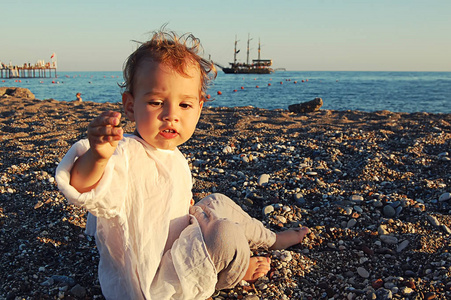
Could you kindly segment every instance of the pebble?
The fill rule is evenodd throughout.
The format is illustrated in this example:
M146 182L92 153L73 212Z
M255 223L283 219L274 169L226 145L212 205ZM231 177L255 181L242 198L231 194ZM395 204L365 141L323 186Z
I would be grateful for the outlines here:
M439 200L440 202L447 201L451 199L451 193L447 192L448 193L443 193L439 198Z
M384 216L389 217L387 218L391 218L395 216L396 215L396 211L394 207L393 209L393 206L389 205L385 205L383 208L383 212Z
M228 146L225 146L222 151L223 153L227 154L231 154L233 151L232 147Z
M347 226L347 228L351 228L353 227L357 224L357 220L353 218L351 219L347 222L346 228Z
M437 218L436 217L432 215L428 215L427 218L432 225L438 227L441 225Z
M270 205L268 205L264 207L263 210L263 215L266 216L270 214L270 213L274 211L274 206Z
M360 195L352 195L350 198L351 201L357 202L361 202L365 199Z
M409 241L407 240L403 240L398 246L396 250L399 253L403 251L409 244Z
M80 298L85 297L86 295L86 289L80 285L78 284L77 284L73 287L72 287L70 291L75 297Z
M262 186L266 186L269 182L270 176L269 174L263 174L259 176L258 181L258 185Z
M357 269L357 273L363 278L369 278L369 273L366 269L362 267L358 267Z
M390 244L397 244L398 242L398 238L394 237L396 236L386 235L380 235L380 240L385 243Z

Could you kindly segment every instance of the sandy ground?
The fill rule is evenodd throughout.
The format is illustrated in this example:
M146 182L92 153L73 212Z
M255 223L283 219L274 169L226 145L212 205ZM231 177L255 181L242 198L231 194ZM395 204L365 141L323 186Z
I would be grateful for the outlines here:
M272 257L272 271L254 285L239 285L233 290L221 291L214 295L215 299L444 299L451 297L450 211L451 207L451 114L445 114L342 111L323 110L306 114L293 114L284 109L271 111L248 107L237 108L205 108L194 137L180 148L190 162L195 182L193 192L197 200L212 192L221 192L232 198L248 212L276 231L299 226L307 226L312 230L302 244L283 251L253 253ZM119 104L76 103L51 100L35 100L6 96L0 98L0 299L102 299L97 277L98 257L94 242L83 234L86 212L82 209L69 205L57 188L54 176L56 166L71 144L86 136L87 124L103 110L121 110ZM124 120L125 131L131 132L134 125ZM263 174L269 175L268 183L259 183Z

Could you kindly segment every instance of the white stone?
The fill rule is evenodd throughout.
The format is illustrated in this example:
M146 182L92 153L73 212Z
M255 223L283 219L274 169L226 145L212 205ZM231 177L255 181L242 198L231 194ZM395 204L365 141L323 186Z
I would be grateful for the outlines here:
M271 205L267 205L269 206L265 206L263 209L263 215L265 215L265 216L269 214L274 211L274 207Z
M258 185L263 186L268 184L270 177L270 175L268 174L262 174L258 179Z
M228 146L225 146L223 149L223 153L228 154L232 153L233 151L232 147Z

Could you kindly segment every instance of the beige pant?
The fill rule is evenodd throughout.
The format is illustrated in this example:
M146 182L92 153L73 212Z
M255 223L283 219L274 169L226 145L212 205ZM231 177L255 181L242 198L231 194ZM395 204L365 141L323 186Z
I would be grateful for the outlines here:
M190 214L194 215L200 225L203 236L209 253L218 273L218 281L216 285L216 290L231 288L238 284L245 274L249 265L250 254L250 249L264 248L267 249L275 243L276 239L276 234L265 227L259 220L252 218L245 212L232 200L226 196L221 194L213 194L206 197L190 208Z

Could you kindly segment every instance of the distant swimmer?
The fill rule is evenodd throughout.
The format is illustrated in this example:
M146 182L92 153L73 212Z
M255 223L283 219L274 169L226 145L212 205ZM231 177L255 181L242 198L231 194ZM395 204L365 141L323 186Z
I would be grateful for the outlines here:
M77 97L76 101L82 102L81 93L78 92L76 95L76 99Z

